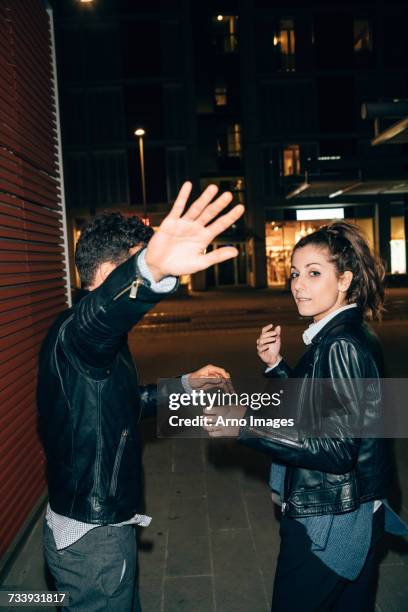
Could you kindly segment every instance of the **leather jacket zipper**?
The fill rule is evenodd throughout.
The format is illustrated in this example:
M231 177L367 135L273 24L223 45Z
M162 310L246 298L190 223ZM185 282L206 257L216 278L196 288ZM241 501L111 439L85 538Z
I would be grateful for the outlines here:
M128 434L128 428L122 431L121 436L116 453L111 482L109 494L110 496L114 496L116 492L117 484L117 479L119 471L121 461Z
M130 290L129 297L132 299L136 299L139 286L143 284L143 283L142 279L138 278L133 281L133 282L114 297L113 300L115 301L128 291Z

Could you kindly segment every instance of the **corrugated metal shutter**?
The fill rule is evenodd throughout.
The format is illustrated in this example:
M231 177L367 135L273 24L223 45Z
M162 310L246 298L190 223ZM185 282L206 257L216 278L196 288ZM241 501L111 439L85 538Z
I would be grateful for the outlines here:
M66 305L66 289L61 196L60 192L51 40L48 15L41 0L0 0L0 399L0 559L7 550L45 488L43 456L36 429L36 408L35 399L37 354L42 340L53 319Z

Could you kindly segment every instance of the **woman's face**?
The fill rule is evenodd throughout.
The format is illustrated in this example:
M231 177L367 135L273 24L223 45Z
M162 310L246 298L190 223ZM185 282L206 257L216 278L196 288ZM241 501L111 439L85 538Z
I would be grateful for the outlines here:
M346 293L352 278L352 273L348 270L338 277L334 264L329 261L329 251L325 248L319 248L313 245L309 245L295 249L292 257L291 274L291 290L300 315L304 316L313 317L315 322L337 309L347 304Z

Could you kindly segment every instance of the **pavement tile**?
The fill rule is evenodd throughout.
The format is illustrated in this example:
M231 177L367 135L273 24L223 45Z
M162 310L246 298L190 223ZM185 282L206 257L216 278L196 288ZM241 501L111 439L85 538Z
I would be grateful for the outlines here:
M213 594L212 581L211 577L203 576L198 577L184 578L169 578L165 580L164 597L164 612L215 612L213 601ZM147 610L143 612L159 612L156 610Z
M208 505L210 528L212 530L218 530L248 528L248 521L240 489L239 481L230 479L224 474L208 472L207 477Z
M408 579L408 537L400 537L385 533L381 544L380 555L382 566L391 565L406 565L407 577Z
M208 513L207 498L203 496L202 497L180 498L172 498L170 502L168 521L169 532L179 534L181 537L188 538L192 536L208 536L209 529L208 524Z
M179 439L173 440L172 471L175 472L200 472L205 470L205 464L202 443L203 441L199 439Z
M159 612L162 608L163 586L163 580L152 580L144 579L140 581L140 586L139 591L141 606L143 612Z
M376 601L382 612L406 612L408 609L408 574L406 566L382 566L380 569L380 578Z
M205 476L204 472L176 472L171 475L170 488L170 496L177 497L183 498L188 497L200 497L206 495Z
M215 576L215 592L216 608L217 612L269 612L270 608L270 604L264 592L262 582L255 580L250 573L245 580L241 580L239 585L229 576L223 575Z
M162 580L165 572L166 560L167 534L164 532L155 533L151 531L149 534L145 532L138 542L138 552L139 574L141 582L145 580Z
M248 574L253 575L258 572L258 568L255 573L253 568L257 568L257 563L256 556L251 534L249 529L237 529L228 531L214 531L210 533L214 573L215 576L223 574L235 575L239 584L239 577L244 577Z
M166 577L173 576L192 576L209 575L211 571L209 541L208 536L191 536L185 537L180 533L169 533L168 548L168 553L166 571Z

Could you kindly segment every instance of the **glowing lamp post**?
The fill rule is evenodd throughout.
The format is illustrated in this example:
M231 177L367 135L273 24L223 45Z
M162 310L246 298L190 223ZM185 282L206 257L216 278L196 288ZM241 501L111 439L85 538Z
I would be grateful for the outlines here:
M145 135L145 130L142 128L137 128L134 133L138 138L139 144L139 152L141 175L142 188L143 208L143 214L144 222L148 225L147 208L146 194L145 175L144 154L143 139Z

